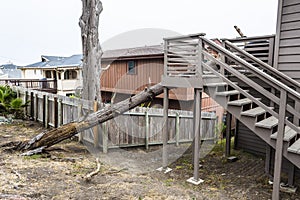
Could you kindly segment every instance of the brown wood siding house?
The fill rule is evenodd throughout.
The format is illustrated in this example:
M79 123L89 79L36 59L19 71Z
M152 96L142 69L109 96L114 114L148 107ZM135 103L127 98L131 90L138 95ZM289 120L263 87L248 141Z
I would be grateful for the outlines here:
M102 95L104 102L110 102L113 96L114 103L126 98L131 95L139 92L150 86L161 82L161 78L164 68L164 62L163 45L156 45L154 46L149 46L132 48L115 50L105 51L102 57L102 66L101 85ZM192 110L193 106L193 99L194 97L193 88L179 88L170 90L170 108L173 109ZM215 111L219 106L210 98L206 95L204 95L202 100L204 111ZM151 106L162 107L163 105L163 95L160 95L150 104ZM218 113L222 112L219 108Z

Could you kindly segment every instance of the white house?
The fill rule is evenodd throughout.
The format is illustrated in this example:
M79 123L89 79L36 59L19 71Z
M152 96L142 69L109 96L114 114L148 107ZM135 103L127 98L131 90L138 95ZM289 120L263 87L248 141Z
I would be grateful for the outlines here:
M68 96L74 94L76 89L82 85L82 55L73 55L69 57L47 56L41 56L42 61L18 68L22 70L22 79L39 79L55 81L57 88L57 94L64 95Z

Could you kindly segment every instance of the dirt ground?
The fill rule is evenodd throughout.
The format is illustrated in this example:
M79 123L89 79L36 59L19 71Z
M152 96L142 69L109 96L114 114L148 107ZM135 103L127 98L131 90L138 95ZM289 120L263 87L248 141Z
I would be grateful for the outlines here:
M54 199L58 200L65 199L91 200L98 199L136 199L140 200L153 199L223 199L271 199L272 186L268 184L268 178L264 174L264 162L262 158L258 158L240 151L233 152L239 159L235 162L227 162L223 155L223 145L218 145L201 160L200 177L205 181L197 186L186 182L193 174L192 162L190 153L181 153L180 149L186 150L187 146L175 147L170 147L170 154L182 156L170 164L171 172L164 174L154 170L161 162L161 147L157 146L147 151L143 148L109 150L109 154L103 154L89 147L79 144L74 140L68 140L54 147L46 154L27 157L20 156L19 152L7 152L0 148L0 199L13 199L17 200L34 199ZM29 121L0 126L0 144L10 141L17 141L29 138L44 130L39 124ZM95 157L100 157L101 169L99 174L93 177L90 181L86 181L85 176L96 169ZM282 199L300 199L300 192L295 194L281 193Z

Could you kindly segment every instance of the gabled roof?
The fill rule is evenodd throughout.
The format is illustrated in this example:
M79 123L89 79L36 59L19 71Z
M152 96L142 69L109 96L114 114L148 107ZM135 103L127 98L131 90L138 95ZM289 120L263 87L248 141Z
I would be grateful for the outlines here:
M103 60L107 59L107 60L127 58L135 57L163 55L163 46L161 45L155 45L151 46L147 46L131 48L118 49L114 50L108 50L103 53L102 58ZM83 55L79 54L77 55L73 55L69 57L51 56L47 56L43 55L41 56L42 60L42 61L25 66L19 68L55 68L60 67L58 68L67 67L73 67L82 66L82 56Z
M114 50L110 50L104 51L103 56L102 54L102 59L113 59L127 57L149 56L164 54L163 53L163 45L154 45L152 46L147 46L131 48L119 49Z
M21 78L21 71L17 68L19 67L13 64L2 64L4 65L0 65L0 75L2 75L4 77L5 74L8 78Z

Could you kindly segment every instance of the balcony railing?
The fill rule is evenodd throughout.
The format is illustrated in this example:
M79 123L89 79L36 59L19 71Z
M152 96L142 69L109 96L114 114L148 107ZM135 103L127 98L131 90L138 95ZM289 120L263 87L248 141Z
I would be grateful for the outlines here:
M9 79L0 79L0 85L6 85L17 86L21 86L25 88L30 88L35 90L48 92L51 93L57 93L57 80L53 79L17 79L11 78Z

